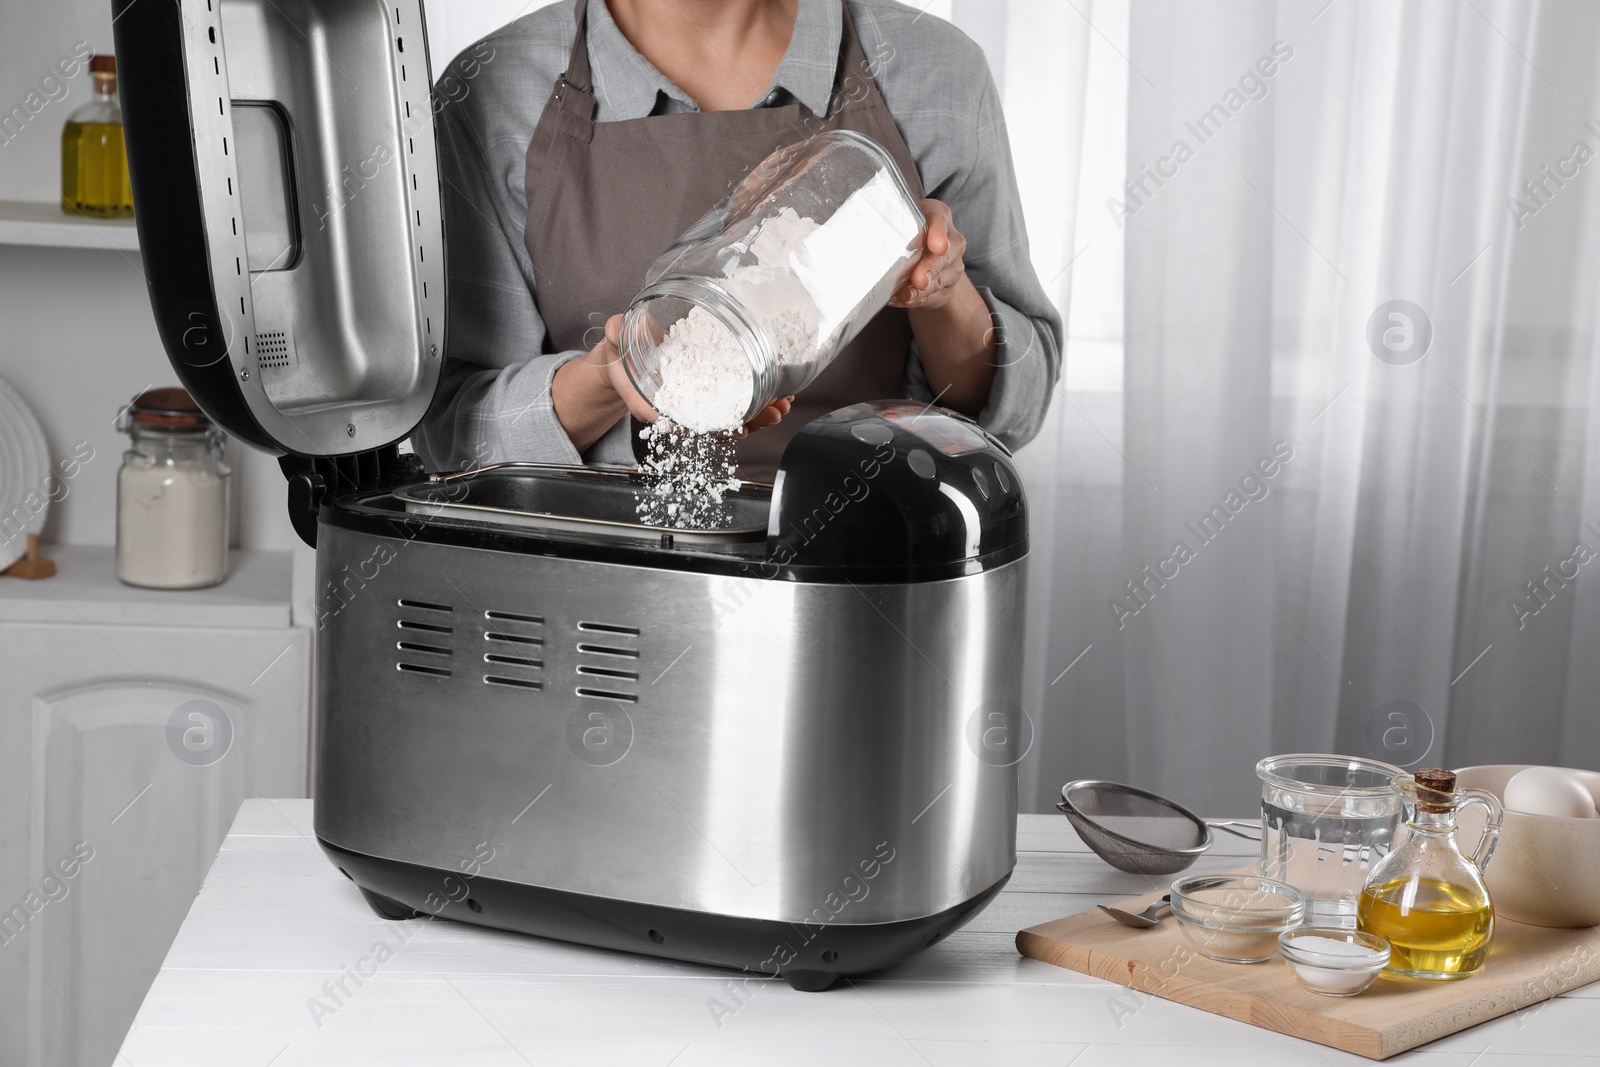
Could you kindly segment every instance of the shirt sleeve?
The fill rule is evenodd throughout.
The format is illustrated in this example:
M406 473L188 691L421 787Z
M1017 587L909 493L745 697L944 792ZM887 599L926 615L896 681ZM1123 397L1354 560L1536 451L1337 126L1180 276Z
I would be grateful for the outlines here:
M978 101L973 154L967 164L926 195L944 201L951 209L954 225L967 238L966 272L989 307L996 341L996 374L988 401L978 422L1014 450L1031 440L1041 428L1062 368L1062 322L1033 269L1006 127L998 95L986 66L979 67L986 85ZM908 396L925 401L934 399L918 351L913 343L906 381Z
M496 176L464 109L452 103L440 111L437 128L444 214L450 242L447 270L447 340L441 385L429 413L413 435L413 445L431 470L462 469L496 462L521 461L575 464L583 461L554 413L551 391L552 378L561 365L583 354L579 350L543 353L547 332L535 301L535 270L523 239L527 209L524 195Z

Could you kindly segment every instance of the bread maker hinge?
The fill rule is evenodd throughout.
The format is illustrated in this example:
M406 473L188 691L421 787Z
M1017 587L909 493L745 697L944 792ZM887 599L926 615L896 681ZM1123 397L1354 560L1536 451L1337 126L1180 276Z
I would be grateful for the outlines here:
M391 444L383 448L351 455L332 457L289 455L280 458L280 465L288 482L287 497L288 513L296 533L308 545L316 547L318 514L323 503L355 493L376 492L424 479L424 469L421 460L415 454L398 452L398 445Z

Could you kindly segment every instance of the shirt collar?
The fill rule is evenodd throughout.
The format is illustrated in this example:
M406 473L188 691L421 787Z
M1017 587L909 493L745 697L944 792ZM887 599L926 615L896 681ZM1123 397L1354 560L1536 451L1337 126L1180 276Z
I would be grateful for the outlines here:
M592 0L589 6L589 48L594 89L602 110L609 119L644 118L653 112L661 92L693 108L693 100L664 75L628 42L610 15L604 0ZM842 4L836 0L799 0L797 19L789 47L762 102L766 102L773 91L782 89L819 116L826 114L834 84L842 33Z

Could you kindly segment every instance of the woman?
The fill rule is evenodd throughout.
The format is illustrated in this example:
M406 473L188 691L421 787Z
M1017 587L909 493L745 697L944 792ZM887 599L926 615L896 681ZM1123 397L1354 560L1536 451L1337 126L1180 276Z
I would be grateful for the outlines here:
M656 417L621 371L616 345L620 320L650 262L771 151L827 129L857 129L889 149L923 203L929 236L909 284L809 388L760 412L737 448L743 478L770 479L785 443L807 420L846 404L892 396L934 401L972 416L1013 447L1037 433L1060 369L1060 322L1032 271L1001 109L980 48L945 22L889 0L563 0L510 24L473 48L472 75L438 114L442 175L449 238L449 341L441 399L415 436L416 446L433 469L502 460L634 465L630 420Z

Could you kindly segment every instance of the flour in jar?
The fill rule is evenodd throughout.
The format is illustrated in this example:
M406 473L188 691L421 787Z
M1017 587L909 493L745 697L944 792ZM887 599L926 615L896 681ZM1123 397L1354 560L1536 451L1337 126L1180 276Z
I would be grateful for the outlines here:
M892 175L882 171L839 205L823 224L788 207L769 205L753 229L726 249L731 254L716 283L764 339L779 373L758 383L753 361L761 362L709 308L697 304L668 328L654 352L660 383L651 400L663 419L649 439L644 472L649 487L640 496L640 518L654 525L715 527L724 493L738 484L732 441L708 442L701 438L736 431L769 396L756 397L757 389L790 388L809 382L834 355L851 326L884 306L899 282L894 267L908 256L907 234L916 234L922 220L913 215Z
M670 421L698 434L737 429L751 401L754 384L752 369L737 340L710 311L696 305L671 328L657 351L662 381L653 403Z
M227 481L218 473L206 467L156 462L143 454L132 455L119 472L116 569L119 578L129 584L152 588L178 589L202 587L219 582L226 574L227 532Z
M755 385L751 362L740 342L713 313L697 305L670 327L656 352L662 382L654 395L654 407L679 426L699 434L737 429L749 413ZM794 268L807 239L820 229L816 222L786 207L764 220L740 256L753 258L754 262L729 268L722 286L760 324L780 362L794 364L820 360L821 316L812 295Z

